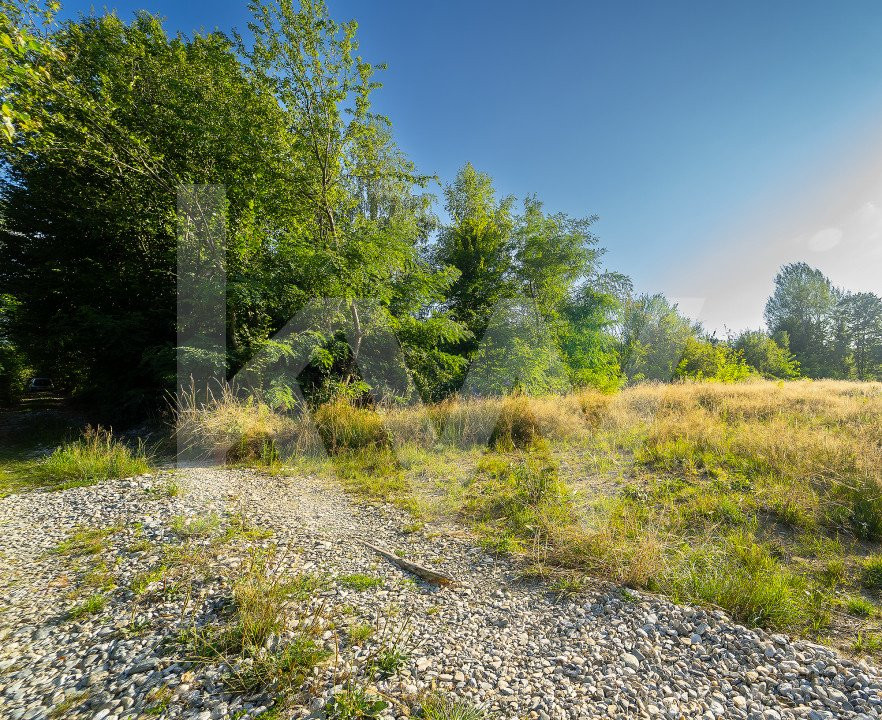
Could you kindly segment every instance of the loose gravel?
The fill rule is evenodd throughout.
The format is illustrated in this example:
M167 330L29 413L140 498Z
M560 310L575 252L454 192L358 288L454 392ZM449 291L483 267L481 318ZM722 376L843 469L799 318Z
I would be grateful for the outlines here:
M882 717L882 679L876 668L813 644L738 626L722 612L674 604L652 596L603 586L572 598L558 598L539 583L520 580L514 564L489 556L448 528L413 528L413 519L395 508L361 504L324 480L310 477L274 477L242 470L187 469L173 475L180 493L169 494L170 475L145 476L60 492L11 495L0 500L0 717L16 720L68 717L114 720L139 717L218 719L258 717L272 706L273 694L233 694L225 684L223 663L196 663L176 641L183 629L221 611L232 580L255 547L276 547L285 571L324 578L309 602L324 609L322 640L335 653L317 669L283 717L321 717L327 701L348 676L361 677L374 692L393 700L381 717L406 717L428 691L451 695L485 709L489 717L558 720L582 718L741 718L756 720ZM174 547L201 545L215 552L212 568L187 594L149 585L150 575ZM457 578L458 585L439 589L421 582L362 546L360 539L384 545ZM234 520L273 530L272 536L237 536L222 543L181 530L205 518L217 518L216 536ZM389 677L364 676L364 662L384 642L397 644L405 660ZM96 554L58 548L83 526L108 530ZM72 619L69 609L98 593L107 603ZM347 640L345 627L365 623L375 628L370 640ZM344 577L357 573L375 576L383 582L360 590Z

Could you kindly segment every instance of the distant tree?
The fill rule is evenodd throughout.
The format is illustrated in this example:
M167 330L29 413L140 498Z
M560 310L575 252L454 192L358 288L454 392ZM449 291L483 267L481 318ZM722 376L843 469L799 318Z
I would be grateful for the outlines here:
M762 331L745 331L734 340L733 346L736 351L740 352L746 363L764 377L774 379L792 379L799 376L799 364L789 351L786 333L779 334L780 343Z
M706 338L688 337L681 358L676 368L674 377L678 379L709 380L724 382L733 382L746 379L757 374L745 361L741 353L724 343L712 341Z
M822 272L803 263L794 263L784 266L775 278L775 288L765 307L765 320L771 334L786 333L789 338L790 350L799 362L803 373L810 377L836 376L838 369L830 354L834 318L839 295L830 281Z
M856 379L867 380L880 378L882 371L882 298L868 292L846 293L841 297L837 309L838 328L837 339L844 349L848 364L852 367Z
M618 351L622 370L631 382L644 380L669 381L674 378L688 341L699 334L700 327L680 314L675 306L662 295L643 295L627 299L623 306L618 328Z
M542 203L534 196L524 200L523 214L517 219L513 237L514 257L512 271L516 294L525 298L541 321L553 326L558 322L565 301L577 282L586 279L594 270L603 251L597 247L597 239L589 230L596 218L575 219L561 213L553 215L544 214Z
M626 379L619 364L617 340L613 333L613 329L624 300L631 292L631 282L627 277L616 273L604 273L574 289L564 305L562 313L564 323L560 335L560 344L569 372L571 384L576 387L590 386L605 390L618 389Z

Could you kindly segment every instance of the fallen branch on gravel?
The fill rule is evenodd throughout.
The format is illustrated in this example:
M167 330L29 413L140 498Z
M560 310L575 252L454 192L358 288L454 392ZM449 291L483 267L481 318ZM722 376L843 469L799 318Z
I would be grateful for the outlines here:
M444 586L457 584L455 580L446 575L400 557L388 551L362 540L362 544L405 570L420 577L428 582L435 584Z

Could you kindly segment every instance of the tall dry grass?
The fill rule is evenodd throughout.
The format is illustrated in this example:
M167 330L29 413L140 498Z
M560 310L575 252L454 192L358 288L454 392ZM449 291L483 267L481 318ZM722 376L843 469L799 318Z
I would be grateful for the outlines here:
M280 415L258 399L241 399L227 391L205 404L184 406L178 420L184 437L225 459L261 459L269 445L272 457L327 451L344 486L361 496L417 508L434 503L470 522L484 542L497 551L523 551L547 566L596 574L631 586L661 590L676 598L722 605L744 622L797 629L827 627L840 590L861 562L855 546L882 541L882 383L749 381L737 384L706 383L644 384L611 395L589 390L562 396L455 398L424 407L361 408L336 400L299 417ZM584 497L577 481L601 469L600 476L615 476L599 497ZM469 472L451 472L451 464L471 466Z

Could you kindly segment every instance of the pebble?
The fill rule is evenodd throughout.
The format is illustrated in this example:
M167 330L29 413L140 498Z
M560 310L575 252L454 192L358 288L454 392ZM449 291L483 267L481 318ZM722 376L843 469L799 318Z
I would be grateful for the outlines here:
M252 541L254 547L282 546L289 570L327 576L333 586L309 601L328 606L336 625L384 620L408 660L388 677L365 677L365 659L377 646L374 637L357 645L339 642L339 665L316 667L301 705L292 705L290 718L319 714L347 670L382 693L408 703L434 688L486 709L491 717L531 720L576 720L590 717L671 719L814 720L882 718L882 680L876 667L844 658L822 646L737 625L721 611L681 605L631 591L626 601L619 589L600 585L574 598L560 599L537 583L523 582L515 565L490 555L438 527L405 533L412 520L398 508L359 504L326 479L272 477L244 469L192 468L176 472L182 492L173 498L149 491L167 480L165 473L56 492L10 495L0 500L0 709L0 716L20 720L46 718L64 702L65 717L95 720L126 720L147 714L161 689L167 694L166 717L199 720L254 718L274 700L270 694L233 695L224 688L225 667L192 663L166 648L198 611L211 618L223 612L235 568L248 561L249 547L232 544L222 549L217 569L199 584L188 612L185 597L159 597L145 604L129 589L133 578L161 561L162 548L181 544L172 527L181 518L242 513L252 525L273 529L273 538ZM105 591L108 601L103 612L71 622L62 617L78 577L68 558L51 551L81 524L119 529L108 537L105 561L116 587ZM440 590L417 581L352 539L361 538L399 550L458 579L458 585ZM382 586L359 591L333 579L351 573L368 573L382 579ZM331 644L339 641L339 631L327 624L321 628ZM136 540L147 541L150 547L133 552ZM382 720L394 720L396 711L387 709ZM136 617L138 631L127 631Z

